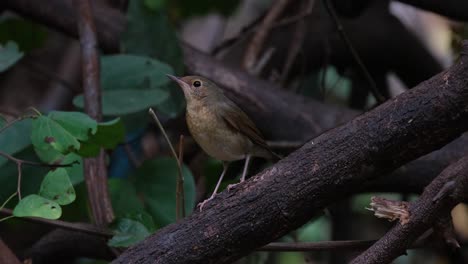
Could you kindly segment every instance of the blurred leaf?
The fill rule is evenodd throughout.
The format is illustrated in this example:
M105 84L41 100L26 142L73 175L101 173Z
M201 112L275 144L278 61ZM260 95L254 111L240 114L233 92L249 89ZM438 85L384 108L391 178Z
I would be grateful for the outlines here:
M69 112L57 111L53 111L48 114L48 117L55 121L71 134L73 136L80 141L86 141L91 134L95 134L97 130L97 122L90 117L86 114L79 112Z
M24 54L20 52L16 43L11 41L8 41L4 46L0 45L0 73L6 70L16 63L18 60L22 58Z
M323 216L313 221L307 223L303 226L297 230L297 233L299 241L316 241L327 240L331 239L331 231L330 224L327 218Z
M173 74L173 70L170 66L163 62L143 56L130 55L126 54L120 54L118 55L103 56L101 60L102 69L101 78L101 83L103 90L146 89L152 89L159 88L169 83L169 80L165 74Z
M128 21L127 27L127 31L123 34L122 41L123 50L127 53L132 54L150 56L166 63L172 66L176 74L181 74L183 71L183 61L182 52L176 34L176 32L170 24L165 13L161 10L156 11L146 8L143 0L134 0L129 2L127 17Z
M117 217L123 217L128 214L136 214L140 213L144 211L143 203L142 202L137 195L135 187L130 183L128 179L109 179L108 182L110 195L114 212Z
M307 262L305 262L305 257L304 253L298 252L279 252L277 256L277 263L299 264L303 264Z
M144 0L144 3L146 7L154 11L156 11L160 9L166 4L166 0Z
M116 220L116 226L114 230L116 234L108 241L108 245L114 247L127 247L135 244L141 241L145 238L151 234L147 227L145 225L138 221L126 218Z
M34 48L42 46L47 36L47 32L42 26L20 18L9 18L0 22L0 43L4 43L10 40L16 42L21 50L28 52Z
M0 114L0 128L2 128L7 122L5 118Z
M59 204L55 202L45 198L38 195L33 194L25 197L17 204L13 211L13 215L19 217L40 217L48 219L58 219L61 215L61 208Z
M85 157L96 156L99 152L100 148L102 147L106 149L114 149L118 144L123 142L125 137L125 129L123 124L120 118L117 118L107 122L98 123L97 133L91 136L88 141L82 143L79 151L77 152L81 155Z
M80 143L73 135L54 120L48 117L44 116L40 116L33 120L32 127L31 140L36 149L45 150L52 148L62 153L68 153L71 151L80 149Z
M112 116L124 115L148 109L149 107L157 105L166 99L168 95L165 91L158 89L145 90L131 89L121 90L103 91L102 98L103 115ZM82 109L84 106L83 96L81 95L74 98L73 103Z
M176 186L177 168L177 164L175 160L170 158L160 158L146 162L138 170L136 174L136 183L137 191L141 194L146 205L156 224L161 227L176 221L176 194L175 190ZM193 177L189 169L184 165L182 170L184 178L185 208L187 213L191 212L195 204L195 185Z
M25 119L17 122L0 133L0 144L1 150L9 154L14 154L28 147L31 143L30 137L28 136L31 132L31 119ZM6 158L0 157L0 167L7 162Z
M66 205L72 203L76 198L75 191L72 184L69 179L67 171L63 168L57 168L54 170L49 172L44 179L41 185L39 193L40 196L44 197L56 202L61 205Z
M174 0L169 2L175 7L176 7L181 16L185 17L194 16L204 15L213 12L218 12L224 15L229 15L233 13L237 8L240 2L239 0L226 0L222 1L216 0L201 0L197 1L185 0Z
M183 55L176 32L170 24L168 19L163 9L155 10L145 7L143 0L134 0L129 3L127 15L128 20L127 29L122 38L122 44L123 50L127 53L148 56L155 58L172 66L176 75L182 74L184 69L183 59ZM179 88L172 83L170 83L162 88L170 93L169 98L158 106L158 110L162 111L170 117L174 117L182 112L184 104L183 95Z

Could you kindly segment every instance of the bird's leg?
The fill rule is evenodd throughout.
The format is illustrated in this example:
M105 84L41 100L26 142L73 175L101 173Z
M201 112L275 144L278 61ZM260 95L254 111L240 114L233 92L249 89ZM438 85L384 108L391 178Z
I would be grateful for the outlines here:
M222 174L221 174L213 192L211 196L207 199L202 202L197 206L199 206L199 210L202 211L203 207L206 203L214 198L218 190L223 179L225 174L227 171L229 164L228 162L223 162L223 169Z
M248 171L248 169L250 162L251 156L249 153L246 157L245 161L242 175L239 183L241 183L246 180L245 179ZM238 184L238 183L236 184L232 184L228 185L227 189L230 190Z
M251 157L251 156L249 153L246 157L245 163L244 166L243 173L240 179L240 183L242 183L244 181L247 174L250 161Z

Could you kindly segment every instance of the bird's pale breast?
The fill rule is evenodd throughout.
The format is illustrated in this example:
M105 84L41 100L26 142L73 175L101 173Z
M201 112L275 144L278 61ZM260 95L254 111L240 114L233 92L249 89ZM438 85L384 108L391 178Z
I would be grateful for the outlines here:
M208 107L202 106L197 106L197 108L188 110L186 118L188 127L194 139L207 154L217 159L225 161L230 161L244 159L252 145L251 141L243 135L229 128L223 120L216 114L211 111Z

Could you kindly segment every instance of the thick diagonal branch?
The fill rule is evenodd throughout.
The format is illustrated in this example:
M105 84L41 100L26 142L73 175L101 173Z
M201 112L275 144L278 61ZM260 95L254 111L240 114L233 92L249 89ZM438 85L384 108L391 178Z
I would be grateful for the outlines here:
M362 184L411 160L440 147L457 137L468 128L468 59L465 55L459 62L446 71L422 83L413 89L341 126L331 130L314 139L278 163L248 180L229 192L224 191L207 205L202 213L197 212L184 220L166 227L139 244L123 253L114 263L229 263L247 254L252 250L280 237L304 224L328 205L359 188ZM464 42L464 51L468 50L468 42Z
M364 252L352 261L352 263L389 263L394 259L403 254L410 247L413 242L427 230L432 227L439 218L448 216L455 205L465 200L468 192L468 156L466 156L455 163L446 168L425 190L417 202L411 203L409 210L409 220L405 224L400 223L396 224L388 233ZM449 185L455 188L449 189L444 187Z
M0 263L7 264L21 264L21 263L15 255L7 245L0 239Z

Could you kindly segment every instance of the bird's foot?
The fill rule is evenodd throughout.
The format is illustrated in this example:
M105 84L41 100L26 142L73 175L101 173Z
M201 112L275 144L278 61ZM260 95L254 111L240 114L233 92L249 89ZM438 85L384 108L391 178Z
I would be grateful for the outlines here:
M240 183L230 184L227 186L227 190L230 191L230 190L235 188L235 187L241 183L242 182L238 182Z
M209 198L198 204L199 211L201 212L203 209L204 205L210 201L214 198L214 195Z

